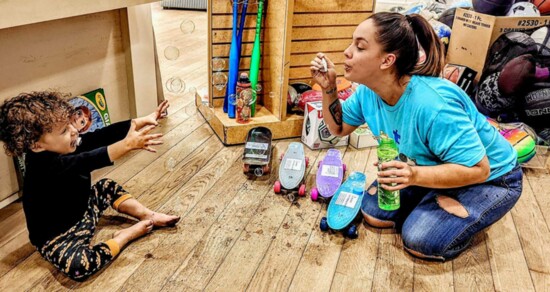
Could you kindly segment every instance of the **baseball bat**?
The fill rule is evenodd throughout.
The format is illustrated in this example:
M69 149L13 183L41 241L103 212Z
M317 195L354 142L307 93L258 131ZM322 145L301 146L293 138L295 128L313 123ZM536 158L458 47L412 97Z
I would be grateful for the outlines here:
M251 89L254 89L253 93L255 102L251 106L251 116L255 116L257 98L257 94L256 89L258 81L259 69L261 55L260 40L261 28L262 16L263 12L264 0L259 0L258 7L256 27L255 37L253 49L251 57L250 74Z
M236 85L238 77L238 68L239 64L238 51L237 27L238 23L238 2L235 0L233 2L233 17L232 40L229 55L229 66L228 81L227 85L226 92L224 99L223 109L225 113L228 113L229 118L235 118L235 109L234 105L229 101L229 97L235 94L236 90Z

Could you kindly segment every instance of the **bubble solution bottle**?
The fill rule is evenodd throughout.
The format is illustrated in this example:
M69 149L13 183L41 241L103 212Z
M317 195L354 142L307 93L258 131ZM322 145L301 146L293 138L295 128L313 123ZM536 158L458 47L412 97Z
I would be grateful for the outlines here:
M381 132L379 140L379 145L377 149L378 163L378 167L379 171L382 171L381 167L382 163L391 161L395 159L399 153L397 145L394 140L386 135L385 133ZM380 209L388 211L398 210L400 206L400 190L392 191L386 190L382 188L380 184L378 184L378 204ZM389 170L393 168L387 168L383 170Z

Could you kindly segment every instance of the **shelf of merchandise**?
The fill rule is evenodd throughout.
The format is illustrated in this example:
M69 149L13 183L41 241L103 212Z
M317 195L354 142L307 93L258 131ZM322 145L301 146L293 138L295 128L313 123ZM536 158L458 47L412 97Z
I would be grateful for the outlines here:
M222 142L226 145L231 145L244 143L249 129L259 126L267 127L272 131L274 140L301 136L303 115L287 114L287 101L288 84L300 81L310 83L310 62L318 51L325 52L341 69L344 59L343 51L350 43L352 34L356 26L370 15L374 9L374 1L357 1L323 0L314 1L302 0L270 0L265 2L262 30L262 54L259 81L263 89L258 94L257 114L246 124L237 123L234 119L229 119L222 109L225 89L219 90L212 85L212 75L217 72L212 69L212 59L220 59L225 61L225 67L218 71L227 74L228 68L228 58L232 33L232 0L217 0L208 2L209 47L208 56L210 67L209 73L208 106L203 105L200 98L197 99L198 108ZM257 8L256 0L250 0L243 33L242 56L238 72L248 72L250 65L250 57L253 47L255 32Z

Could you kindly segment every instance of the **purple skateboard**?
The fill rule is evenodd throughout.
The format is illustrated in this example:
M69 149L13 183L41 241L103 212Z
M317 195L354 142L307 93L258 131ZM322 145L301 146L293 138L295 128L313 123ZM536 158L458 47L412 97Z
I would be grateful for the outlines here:
M342 156L340 151L336 149L329 149L324 159L319 162L316 180L316 184L317 186L312 189L310 194L313 201L317 200L320 198L326 200L330 199L335 193L342 183L346 169L346 165L342 161Z

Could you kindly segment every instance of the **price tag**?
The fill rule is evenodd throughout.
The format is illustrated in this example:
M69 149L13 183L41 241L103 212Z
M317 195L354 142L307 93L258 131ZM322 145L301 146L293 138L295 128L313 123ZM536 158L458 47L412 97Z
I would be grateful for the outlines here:
M249 142L247 142L245 146L246 149L264 150L267 150L269 145L268 143Z
M289 170L294 170L298 171L302 169L302 161L297 159L286 159L285 166L284 164L284 169Z
M338 198L335 203L339 205L351 208L355 208L355 207L358 202L358 200L359 196L352 193L346 192L341 192L338 197Z
M337 178L339 173L339 167L332 165L322 165L321 175L324 176L333 177Z

